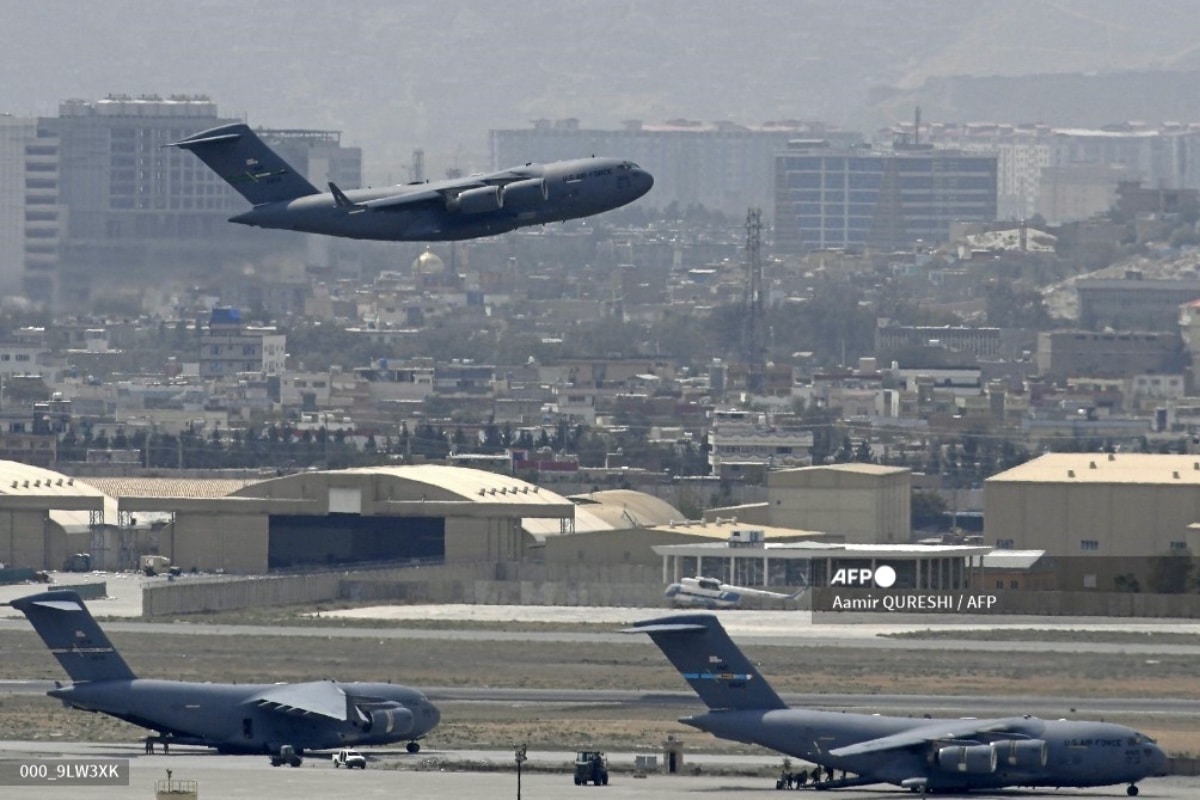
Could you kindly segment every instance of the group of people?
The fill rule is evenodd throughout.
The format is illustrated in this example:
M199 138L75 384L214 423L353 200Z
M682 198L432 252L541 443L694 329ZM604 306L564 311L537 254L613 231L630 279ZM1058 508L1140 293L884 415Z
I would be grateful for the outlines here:
M776 789L799 789L809 784L810 780L814 786L822 782L831 782L834 778L834 767L815 765L810 772L804 768L794 774L785 770L776 783ZM843 771L843 780L846 775Z

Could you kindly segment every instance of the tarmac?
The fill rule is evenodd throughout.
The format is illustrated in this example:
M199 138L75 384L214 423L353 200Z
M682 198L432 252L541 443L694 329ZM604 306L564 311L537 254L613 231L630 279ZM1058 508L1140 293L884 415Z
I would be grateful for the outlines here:
M775 795L775 775L705 774L735 767L756 766L771 768L782 763L780 757L741 757L736 762L724 757L688 757L683 775L652 774L638 779L627 771L633 764L633 754L609 754L610 780L608 787L574 787L569 753L531 753L520 778L520 795L512 752L426 750L414 756L389 750L381 756L365 750L371 760L367 770L336 770L328 760L308 757L300 768L270 767L265 756L225 756L180 748L167 755L146 755L140 746L31 742L0 742L0 776L13 774L12 764L37 765L39 759L84 759L99 763L116 758L129 785L69 785L7 779L0 789L3 798L47 800L154 800L156 783L170 779L177 785L194 780L199 798L274 800L340 797L393 799L398 796L435 800L481 797L562 798L576 792L602 792L604 798L654 798L664 800L740 800ZM969 798L1026 798L1042 796L1073 799L1126 797L1124 785L1086 789L1023 790L971 793ZM1152 778L1140 784L1141 798L1195 798L1200 792L1200 778ZM846 789L819 796L855 800L914 796L896 787L880 787ZM487 771L441 767L442 762L488 764ZM692 774L692 767L699 765L699 775Z

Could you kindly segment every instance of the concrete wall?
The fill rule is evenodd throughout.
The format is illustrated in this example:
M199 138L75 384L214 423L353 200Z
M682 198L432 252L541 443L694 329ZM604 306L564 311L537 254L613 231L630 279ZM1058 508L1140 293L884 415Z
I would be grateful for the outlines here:
M589 605L639 607L664 605L660 569L639 565L591 565L493 563L472 565L464 564L414 568L406 574L387 578L350 578L342 581L341 599L371 602L506 604L535 605Z
M191 577L170 582L147 584L143 586L143 617L147 618L192 613L239 610L244 608L310 604L336 599L341 573L327 573L272 577L208 579Z
M1116 592L1017 592L993 592L998 598L997 607L1007 614L1133 617L1200 618L1200 594L1155 594Z

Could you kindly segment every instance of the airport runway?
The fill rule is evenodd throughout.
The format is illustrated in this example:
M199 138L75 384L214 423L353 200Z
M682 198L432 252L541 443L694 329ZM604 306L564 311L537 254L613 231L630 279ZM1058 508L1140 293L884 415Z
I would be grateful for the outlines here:
M152 800L156 782L166 779L169 768L175 781L196 781L200 798L279 800L338 797L375 798L415 797L424 800L459 800L463 798L516 796L517 782L511 751L426 751L414 756L391 751L373 759L367 770L338 770L325 760L307 759L300 768L270 768L265 757L220 755L180 749L168 756L144 754L139 746L103 746L72 743L0 742L0 761L35 765L40 758L117 759L128 763L129 786L64 786L44 783L0 787L0 796L22 800L89 800ZM577 792L601 791L604 798L654 798L662 800L742 800L775 796L774 768L782 763L779 757L767 756L732 759L685 755L685 766L699 765L700 775L652 775L641 780L624 771L633 765L633 753L610 753L611 784L601 789L573 787L568 753L532 753L520 780L524 800L563 798ZM1010 790L970 794L969 798L1125 798L1124 785L1086 789L1067 789L1048 791ZM1141 784L1141 798L1191 800L1200 794L1200 778L1149 779ZM914 797L910 792L893 787L843 790L814 796L857 800ZM769 772L762 775L704 775L739 766L761 767ZM437 766L440 762L488 764L488 771L442 770Z
M1052 698L1036 696L893 694L815 694L783 693L782 697L791 706L835 711L942 716L1006 716L1029 714L1049 719L1078 717L1087 718L1125 714L1200 717L1200 700L1172 698L1105 697ZM680 715L703 709L697 697L692 691L657 691L615 690L446 687L430 686L421 688L434 703L494 703L510 705L581 706L621 705L677 708ZM54 688L54 681L0 680L0 696L39 696Z

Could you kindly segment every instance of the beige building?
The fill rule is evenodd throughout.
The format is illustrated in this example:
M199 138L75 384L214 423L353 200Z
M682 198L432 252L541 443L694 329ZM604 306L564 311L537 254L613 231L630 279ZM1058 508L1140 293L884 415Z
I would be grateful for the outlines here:
M1049 557L1111 557L1115 560L1166 555L1188 551L1188 526L1200 519L1200 455L1178 455L1078 453L1051 453L989 478L984 484L985 542L1001 550L1044 550Z
M862 463L833 464L771 471L767 476L767 502L713 509L704 514L708 520L732 519L750 525L825 532L847 543L862 544L908 543L911 538L911 469Z
M220 571L233 574L261 574L275 571L331 568L354 569L376 564L517 562L576 565L638 565L655 568L661 563L652 546L693 541L711 532L699 524L696 531L670 531L669 525L683 525L683 513L662 500L640 492L617 490L567 497L509 476L463 467L420 465L308 472L270 479L120 478L74 478L16 462L0 461L0 565L58 570L70 553L90 553L93 568L116 570L135 568L139 555L161 554L184 571Z

